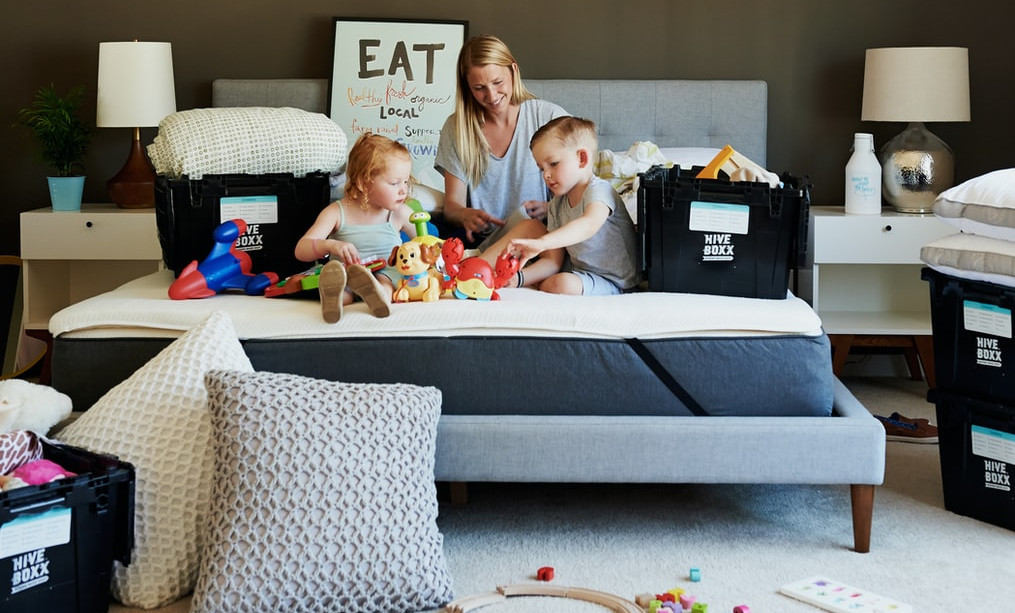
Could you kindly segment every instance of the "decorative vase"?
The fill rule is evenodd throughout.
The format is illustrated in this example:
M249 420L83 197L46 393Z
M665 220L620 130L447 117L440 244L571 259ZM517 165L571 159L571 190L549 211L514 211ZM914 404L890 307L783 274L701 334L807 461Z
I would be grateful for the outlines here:
M79 211L81 207L85 177L83 176L71 176L67 177L47 177L52 207L54 211Z

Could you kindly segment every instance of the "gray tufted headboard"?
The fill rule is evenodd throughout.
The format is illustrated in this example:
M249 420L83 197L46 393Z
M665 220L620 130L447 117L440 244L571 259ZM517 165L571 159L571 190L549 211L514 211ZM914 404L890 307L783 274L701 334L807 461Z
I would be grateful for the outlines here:
M600 131L600 148L624 151L636 141L651 141L662 147L721 147L727 144L763 167L767 158L767 83L759 80L614 80L528 79L524 82L537 96L558 103L569 112L595 121ZM328 79L218 79L212 82L212 106L290 106L316 112L327 112Z

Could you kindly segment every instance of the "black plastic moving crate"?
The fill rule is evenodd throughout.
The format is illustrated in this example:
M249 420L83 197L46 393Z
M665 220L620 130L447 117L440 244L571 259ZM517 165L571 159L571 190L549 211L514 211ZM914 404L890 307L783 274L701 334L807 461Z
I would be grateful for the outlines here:
M731 296L773 299L786 298L791 270L802 264L805 257L810 196L809 183L788 174L782 175L783 187L774 188L765 183L695 178L699 168L685 169L656 166L639 175L638 204L638 225L641 267L646 273L649 289L655 291L719 294Z
M929 282L936 383L938 387L953 392L1015 405L1015 343L1013 339L1012 315L1015 310L1015 288L955 277L925 267L920 276Z
M940 388L928 391L928 399L935 403L939 438L939 450L945 508L949 511L1010 529L1015 530L1015 492L1012 480L1015 473L1015 407L997 402L951 393Z
M108 609L113 560L128 564L134 543L134 499L135 475L133 466L110 456L96 454L74 447L44 443L44 456L78 475L41 485L18 488L0 494L0 611L80 613L105 613Z
M307 264L296 259L293 252L299 239L315 221L319 213L330 201L329 176L324 173L312 173L300 178L288 173L256 175L233 174L223 175L206 175L200 179L156 177L155 202L158 233L165 264L176 276L193 261L201 262L208 256L213 245L213 231L220 223L239 217L247 223L247 231L236 240L236 247L250 255L253 274L273 272L282 278L307 269Z

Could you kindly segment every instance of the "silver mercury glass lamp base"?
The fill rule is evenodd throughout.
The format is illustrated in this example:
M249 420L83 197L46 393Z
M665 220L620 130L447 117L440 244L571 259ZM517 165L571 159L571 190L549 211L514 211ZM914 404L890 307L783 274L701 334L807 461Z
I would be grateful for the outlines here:
M952 150L942 140L926 129L923 122L911 122L904 131L889 141L881 148L880 157L882 165L883 197L896 210L903 213L931 213L937 195L952 186L954 181L954 158Z

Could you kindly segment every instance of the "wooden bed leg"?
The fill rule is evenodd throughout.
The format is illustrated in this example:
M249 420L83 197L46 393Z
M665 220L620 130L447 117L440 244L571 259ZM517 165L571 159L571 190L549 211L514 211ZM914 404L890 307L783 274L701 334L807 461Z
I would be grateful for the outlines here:
M450 490L450 497L452 504L466 504L468 499L467 482L449 482Z
M852 516L854 539L854 551L861 553L868 553L870 548L870 542L872 527L874 492L874 485L858 484L850 485L851 496Z

